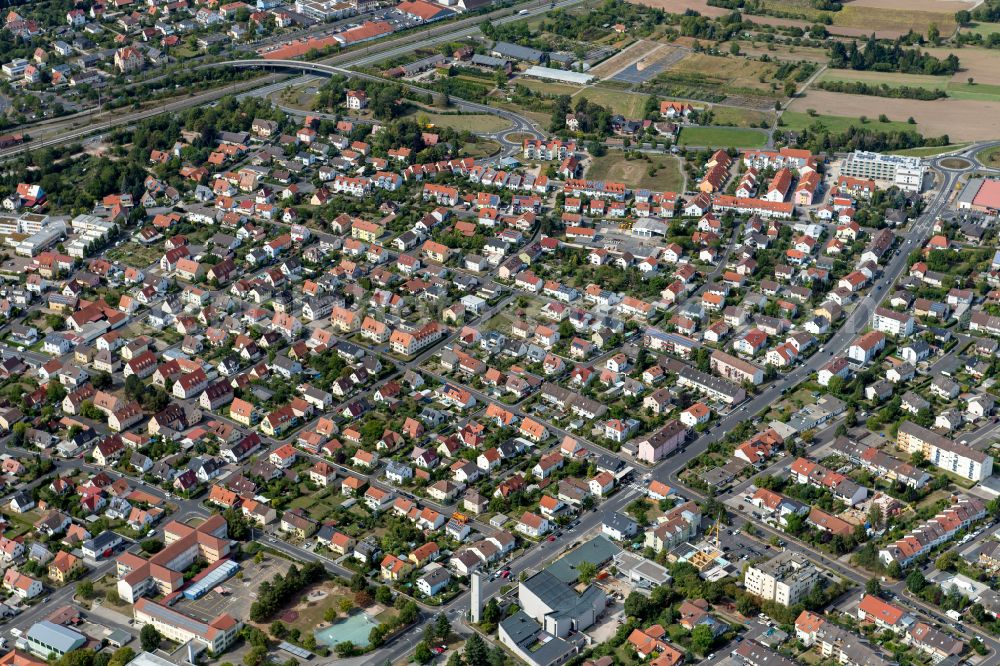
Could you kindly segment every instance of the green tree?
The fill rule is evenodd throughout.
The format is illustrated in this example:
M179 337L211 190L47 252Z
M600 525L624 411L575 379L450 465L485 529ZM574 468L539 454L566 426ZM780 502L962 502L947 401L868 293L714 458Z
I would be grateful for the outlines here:
M926 586L926 580L920 569L915 569L909 574L908 574L905 581L907 589L914 594L919 594Z
M710 650L714 640L714 636L710 627L705 624L699 624L691 633L691 645L693 650L699 654L704 655Z
M147 652L154 652L159 646L162 640L160 632L151 624L145 624L140 631L140 641L143 650Z
M135 658L135 650L127 646L116 649L114 655L111 655L111 659L108 663L108 666L124 666Z
M77 595L84 599L90 600L94 595L94 587L93 582L88 579L77 584L76 591Z
M143 551L147 553L154 554L160 551L164 547L164 543L160 539L146 539L140 542L140 546Z
M135 652L131 647L125 646L115 651L108 663L108 666L126 666L135 656Z
M493 625L497 624L501 619L502 611L496 599L497 598L491 598L484 607L482 617L483 622Z
M624 611L627 616L631 617L635 617L641 620L646 618L650 611L650 601L646 596L638 592L632 591L624 601Z
M434 636L437 638L442 640L447 639L451 632L451 624L446 615L442 612L436 616L434 624Z
M287 628L281 620L277 620L272 622L269 628L269 631L271 635L280 640L286 637L288 632Z
M902 567L898 561L894 561L888 566L887 571L888 575L895 579L898 579L902 577Z
M378 603L388 606L392 604L392 592L390 587L383 585L377 588L375 592L375 598Z
M478 633L473 633L470 638L466 641L464 653L465 661L468 666L489 666L489 656L487 647L485 643Z
M367 589L368 585L367 577L360 573L357 573L352 576L350 583L350 589L354 592L358 592Z
M262 666L266 663L268 652L268 648L261 646L253 646L243 658L243 662L244 666Z
M227 523L227 533L229 538L241 541L247 540L250 535L250 527L248 521L241 511L234 509L228 509L222 513Z
M882 588L880 583L877 578L869 578L865 586L866 593L870 595L876 596L880 596L882 592Z
M950 551L943 554L938 557L935 562L935 566L942 571L954 570L958 557L955 552Z
M736 608L738 612L746 617L750 617L757 613L759 607L755 599L750 594L743 594L737 598L736 604Z
M433 658L433 654L430 648L425 641L421 641L415 648L413 660L420 664L428 664Z

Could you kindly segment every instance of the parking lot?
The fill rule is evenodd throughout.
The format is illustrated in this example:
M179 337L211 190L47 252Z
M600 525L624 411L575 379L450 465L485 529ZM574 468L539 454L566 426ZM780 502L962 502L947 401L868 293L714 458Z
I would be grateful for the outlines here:
M288 560L268 555L260 565L256 564L251 560L245 560L241 563L242 580L238 574L217 586L227 591L223 594L213 589L198 600L179 599L176 604L177 610L207 623L224 612L235 617L247 617L251 606L256 597L255 590L263 580L269 580L279 573L285 574L291 564Z
M734 564L738 562L752 560L758 558L771 558L777 553L773 548L749 538L739 530L724 529L719 535L725 558Z

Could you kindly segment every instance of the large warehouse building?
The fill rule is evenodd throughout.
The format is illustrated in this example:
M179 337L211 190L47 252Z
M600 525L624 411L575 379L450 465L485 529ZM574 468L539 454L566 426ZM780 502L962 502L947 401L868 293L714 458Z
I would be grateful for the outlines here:
M969 180L958 199L958 208L962 209L994 214L1000 212L1000 179L973 178Z

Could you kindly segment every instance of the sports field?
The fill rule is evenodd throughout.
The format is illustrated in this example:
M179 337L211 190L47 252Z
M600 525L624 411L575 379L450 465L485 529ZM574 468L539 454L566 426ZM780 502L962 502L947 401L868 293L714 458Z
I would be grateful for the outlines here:
M763 147L767 142L767 135L763 130L717 127L685 127L681 130L678 143L682 146L691 146L721 148L756 148Z

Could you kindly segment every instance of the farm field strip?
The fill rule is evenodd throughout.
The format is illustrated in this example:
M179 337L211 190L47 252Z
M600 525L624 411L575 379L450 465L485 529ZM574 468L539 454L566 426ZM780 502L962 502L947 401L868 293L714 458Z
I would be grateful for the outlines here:
M794 99L789 109L800 113L813 108L818 114L845 117L849 122L864 115L869 117L869 126L880 125L873 116L883 112L893 121L906 121L910 116L915 120L920 132L927 137L948 136L951 141L973 141L994 139L1000 135L1000 101L989 101L958 99L945 99L926 101L903 99L881 100L870 96L836 93L819 90L809 90L803 95ZM785 118L787 128L792 129L789 119Z
M717 148L758 148L767 144L767 135L763 130L736 128L691 126L693 127L685 127L681 130L678 142L680 146L701 146Z
M973 100L1000 100L1000 85L984 83L968 83L967 79L960 81L948 76L937 76L833 69L827 70L820 76L819 81L852 82L861 82L873 85L885 85L892 88L905 86L930 90L944 90L950 98ZM1000 65L1000 57L997 64Z

